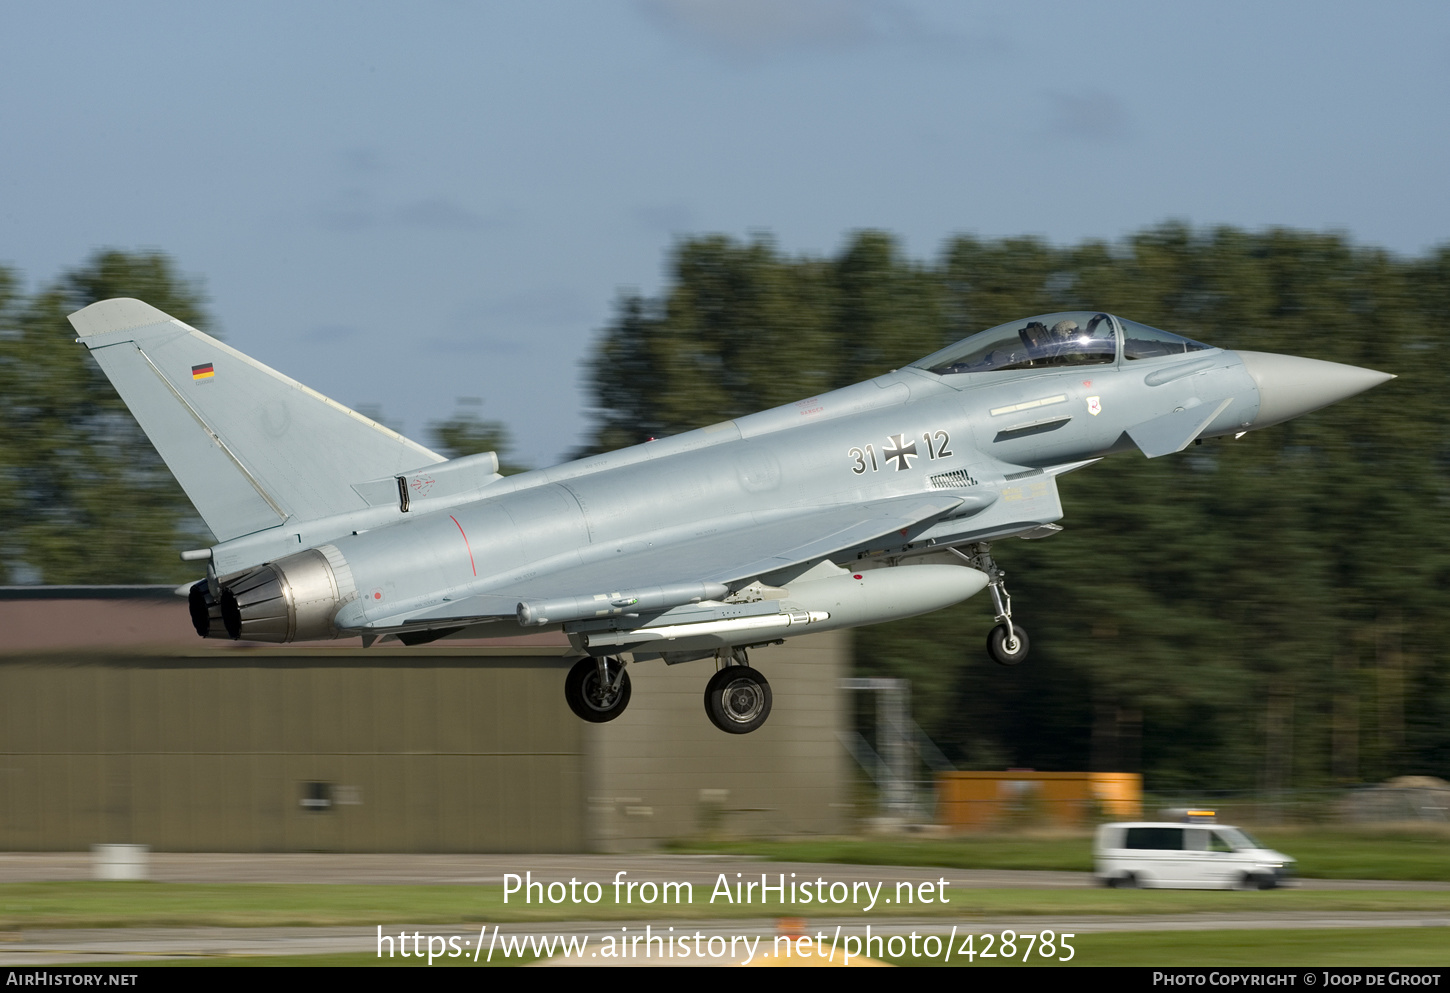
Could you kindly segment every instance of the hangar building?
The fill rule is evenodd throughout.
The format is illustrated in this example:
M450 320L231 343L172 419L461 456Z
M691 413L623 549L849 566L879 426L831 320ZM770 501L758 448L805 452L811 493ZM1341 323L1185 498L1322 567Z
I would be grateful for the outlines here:
M732 835L836 834L845 830L849 757L838 741L848 719L838 681L849 671L849 633L813 635L753 653L752 660L771 680L775 707L766 727L750 735L725 735L703 713L703 690L712 662L630 666L633 694L628 712L610 725L585 725L568 710L561 687L571 661L563 637L544 635L501 642L446 641L414 647L380 643L364 651L357 640L273 646L199 640L191 629L186 603L166 587L2 587L0 605L0 851L83 850L94 844L146 844L159 851L550 852L631 850L710 831Z

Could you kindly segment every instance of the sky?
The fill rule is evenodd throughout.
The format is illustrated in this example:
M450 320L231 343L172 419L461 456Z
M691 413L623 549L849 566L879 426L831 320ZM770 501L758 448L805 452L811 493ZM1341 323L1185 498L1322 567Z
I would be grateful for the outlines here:
M381 411L386 423L417 439L461 407L509 425L520 462L552 465L584 441L591 424L583 372L622 292L661 293L673 244L694 234L769 235L786 253L831 254L861 227L892 231L913 258L932 260L953 235L1113 240L1160 222L1329 230L1409 256L1450 242L1450 4L1441 2L977 3L964 0L417 0L409 4L254 0L246 4L0 0L0 260L35 289L104 248L163 250L204 287L210 312L229 344L342 402Z

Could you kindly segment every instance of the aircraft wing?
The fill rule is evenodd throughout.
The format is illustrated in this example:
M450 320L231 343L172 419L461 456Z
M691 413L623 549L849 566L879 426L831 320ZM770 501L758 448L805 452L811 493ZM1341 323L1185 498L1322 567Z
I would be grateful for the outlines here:
M693 537L669 542L634 541L600 545L591 561L585 553L527 580L418 611L374 621L366 627L377 629L423 623L446 624L514 617L521 602L584 599L617 591L668 590L688 587L717 588L818 559L942 517L962 503L962 496L947 493L914 494L870 503L807 509L761 521L702 523Z

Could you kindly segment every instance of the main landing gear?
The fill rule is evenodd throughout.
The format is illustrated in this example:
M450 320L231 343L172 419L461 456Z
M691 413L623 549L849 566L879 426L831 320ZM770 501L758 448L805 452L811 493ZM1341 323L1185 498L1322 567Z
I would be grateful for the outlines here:
M708 681L704 696L705 710L711 722L722 731L733 734L744 734L754 731L764 724L770 713L772 705L772 693L768 682L762 674L750 667L746 650L737 647L717 656L718 671Z
M605 723L619 717L627 707L631 694L630 680L622 660L608 657L586 657L575 664L566 678L565 697L570 708L580 719L593 723Z
M766 677L750 666L747 652L744 648L723 649L716 657L718 669L707 683L704 696L706 714L717 728L729 734L745 734L756 730L766 722L772 707L772 692ZM628 705L631 694L630 680L623 661L613 657L587 657L578 661L566 676L565 697L570 708L580 719L593 723L606 723L620 716Z
M1003 666L1016 666L1028 656L1029 640L1025 631L1013 625L1011 613L1011 599L1005 588L1005 574L990 555L990 543L980 542L968 546L965 552L957 552L970 566L986 574L998 622L988 635L987 652L994 661Z

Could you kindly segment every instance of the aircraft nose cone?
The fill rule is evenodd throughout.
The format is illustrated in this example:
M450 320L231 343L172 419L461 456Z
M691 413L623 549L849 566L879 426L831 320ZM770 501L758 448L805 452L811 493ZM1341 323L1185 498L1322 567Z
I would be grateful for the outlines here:
M1238 355L1257 386L1260 396L1260 409L1251 427L1256 429L1280 423L1355 395L1396 377L1391 374L1349 365L1295 356L1251 351L1237 351Z

